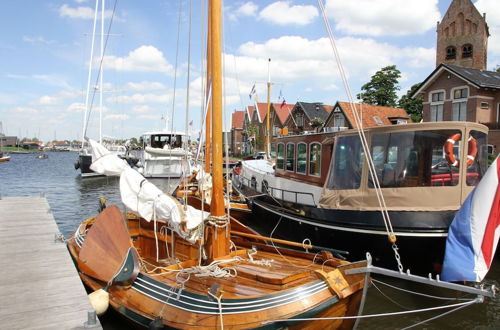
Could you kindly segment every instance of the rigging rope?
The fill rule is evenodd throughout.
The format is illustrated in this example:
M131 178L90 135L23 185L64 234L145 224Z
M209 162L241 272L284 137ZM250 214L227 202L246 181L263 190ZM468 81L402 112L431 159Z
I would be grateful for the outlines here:
M384 197L382 193L380 183L376 174L375 167L363 129L362 122L354 102L344 69L342 65L334 37L326 13L322 0L318 0L319 7L329 36L330 41L339 70L342 81L350 104L351 110L354 115L358 133L365 156L368 164L370 176L374 185L377 199L381 209L381 213L387 233L389 241L392 243L392 246L398 266L399 271L403 273L403 268L396 243L396 236L394 232Z

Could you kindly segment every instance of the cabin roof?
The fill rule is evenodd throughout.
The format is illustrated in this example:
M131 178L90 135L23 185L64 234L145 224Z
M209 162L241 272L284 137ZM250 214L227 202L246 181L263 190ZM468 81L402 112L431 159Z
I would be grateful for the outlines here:
M232 126L230 126L234 129L242 129L243 127L245 112L246 111L240 111L238 110L232 113Z
M362 111L361 117L361 121L364 127L374 127L384 125L392 125L390 118L396 118L405 119L409 120L409 116L405 110L400 108L396 108L366 104L355 103L354 105L357 111ZM357 128L353 111L349 102L340 102L336 102L347 118L353 128ZM380 122L377 120L380 119Z

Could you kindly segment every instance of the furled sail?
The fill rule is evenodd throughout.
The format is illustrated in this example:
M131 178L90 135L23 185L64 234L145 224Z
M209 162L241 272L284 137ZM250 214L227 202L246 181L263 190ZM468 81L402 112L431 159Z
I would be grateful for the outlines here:
M195 241L201 237L201 232L198 227L209 214L189 206L183 206L173 197L163 192L157 187L146 179L138 172L130 167L126 162L110 152L106 148L96 141L90 139L89 141L92 148L92 152L95 159L90 167L94 172L108 176L120 176L120 192L122 201L127 209L148 221L157 220L168 222L169 226L185 239L191 242Z

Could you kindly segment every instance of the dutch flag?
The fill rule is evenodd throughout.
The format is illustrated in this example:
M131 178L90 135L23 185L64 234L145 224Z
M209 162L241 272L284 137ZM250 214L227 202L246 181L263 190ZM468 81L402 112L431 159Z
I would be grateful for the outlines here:
M500 187L499 183L500 173L500 164L497 157L474 190L469 195L456 215L449 229L441 278L445 281L466 281L479 282L484 279L491 265L500 235Z

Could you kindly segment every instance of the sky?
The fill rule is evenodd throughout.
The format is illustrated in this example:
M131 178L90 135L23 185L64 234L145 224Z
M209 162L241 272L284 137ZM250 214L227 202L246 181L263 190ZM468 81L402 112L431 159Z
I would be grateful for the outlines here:
M184 130L188 121L191 135L199 132L201 125L204 61L206 21L201 14L206 1L182 0L115 1L105 0L104 35L107 39L103 63L103 107L99 106L97 71L100 61L101 12L98 19L94 54L91 61L91 50L95 0L6 0L0 6L0 111L1 133L43 140L82 140L89 68L92 63L89 99L93 99L86 136L98 139L99 112L102 116L102 136L120 139L138 137L144 132L172 127L176 130ZM224 5L224 124L228 131L231 113L254 103L266 101L266 84L269 73L272 83L271 102L320 102L331 105L347 99L317 0L253 1L225 0ZM423 81L435 67L436 27L452 0L326 0L326 10L351 91L355 95L375 72L386 66L395 64L402 73L399 95L404 94L413 84ZM480 13L485 12L491 35L488 42L488 71L500 65L500 0L478 0L474 2ZM250 100L249 93L255 83L256 93Z

